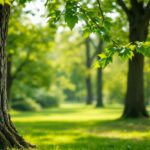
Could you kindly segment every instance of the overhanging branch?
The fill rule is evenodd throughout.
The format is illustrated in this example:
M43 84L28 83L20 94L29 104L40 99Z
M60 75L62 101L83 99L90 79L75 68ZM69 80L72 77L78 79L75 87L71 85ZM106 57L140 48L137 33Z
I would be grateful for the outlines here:
M124 1L122 0L116 0L119 6L120 5L124 11L127 15L128 17L129 15L129 10L126 5Z
M97 57L95 56L99 56L97 55L102 52L103 40L99 40L99 42L97 46L95 44L93 41L93 40L90 39L90 41L93 46L95 50L94 54L91 56L91 62L93 62L93 60Z
M100 0L97 0L98 5L100 13L101 17L102 15L103 22L105 19L103 12L103 9L102 11Z

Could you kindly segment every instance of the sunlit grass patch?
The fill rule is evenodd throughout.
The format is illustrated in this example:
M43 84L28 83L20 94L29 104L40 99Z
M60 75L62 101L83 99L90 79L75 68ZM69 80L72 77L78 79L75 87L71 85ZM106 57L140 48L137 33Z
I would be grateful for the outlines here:
M150 136L150 119L140 119L134 120L130 119L126 120L121 120L120 117L122 109L121 107L110 107L106 108L98 109L92 106L86 108L85 105L65 105L59 108L48 109L37 113L29 112L23 113L19 112L13 112L13 119L17 127L20 132L26 139L32 143L36 144L38 150L129 150L142 150L140 149L149 150L150 148L150 142L149 144Z

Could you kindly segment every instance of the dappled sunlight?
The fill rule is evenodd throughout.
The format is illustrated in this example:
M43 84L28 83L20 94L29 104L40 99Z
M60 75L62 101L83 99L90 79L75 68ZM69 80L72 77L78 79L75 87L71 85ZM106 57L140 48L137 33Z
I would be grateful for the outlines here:
M150 121L149 117L150 107L150 37L149 31L150 17L150 0L44 0L0 0L0 150L12 149L17 150L29 149L44 150L143 150L150 150Z
M150 140L150 119L126 119L128 120L119 119L120 115L122 109L120 107L114 108L110 108L96 109L93 107L86 107L83 105L65 105L60 108L49 109L36 113L29 112L25 113L13 113L13 119L21 134L25 136L26 139L32 143L36 144L39 150L53 149L64 150L72 149L76 149L77 146L84 150L97 150L97 147L103 145L103 149L108 148L113 149L115 144L115 150L125 150L129 147L139 149L143 146L147 149L150 145L147 140ZM139 147L136 146L137 141L139 143Z
M96 120L101 120L112 119L112 120L120 117L120 113L121 111L120 109L112 108L107 109L107 108L98 109L94 109L94 106L90 107L85 107L85 105L79 105L71 104L73 105L69 105L70 107L69 109L67 104L59 108L55 108L50 110L46 110L39 112L28 112L21 114L23 113L13 113L12 112L14 121L21 122L33 122L38 121L36 122L47 121L65 121L69 122L76 121L78 122ZM82 116L81 114L82 112Z

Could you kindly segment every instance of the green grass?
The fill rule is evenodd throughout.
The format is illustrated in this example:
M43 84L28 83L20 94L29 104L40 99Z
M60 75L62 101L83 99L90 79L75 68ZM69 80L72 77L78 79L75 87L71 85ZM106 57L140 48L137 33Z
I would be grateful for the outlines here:
M12 112L13 119L20 133L24 136L26 140L33 144L37 145L37 150L150 150L150 119L138 119L132 120L134 119L123 120L119 119L122 110L121 107L113 107L101 109L96 109L92 106L88 107L83 105L65 105L60 108L54 109L50 109L39 112Z

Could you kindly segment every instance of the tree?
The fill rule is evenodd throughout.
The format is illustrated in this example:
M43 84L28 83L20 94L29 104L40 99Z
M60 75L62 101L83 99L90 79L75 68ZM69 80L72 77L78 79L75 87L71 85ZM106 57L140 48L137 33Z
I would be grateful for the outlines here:
M131 8L128 8L123 0L117 0L118 3L123 9L126 13L129 21L130 33L129 38L131 43L127 46L120 47L110 36L109 33L110 26L108 18L104 16L103 12L101 8L101 4L99 0L95 1L86 1L67 0L65 3L65 10L59 9L58 2L55 1L47 1L46 4L50 10L50 16L49 14L50 21L55 23L59 20L61 15L64 15L65 21L72 30L80 18L86 24L84 27L84 32L89 33L95 33L99 35L103 39L107 41L111 41L117 46L106 49L105 53L100 55L99 64L104 67L113 60L111 59L116 52L119 56L129 58L134 57L129 62L128 84L125 105L125 110L123 116L126 117L135 117L148 116L144 103L143 82L143 76L144 56L140 54L144 54L143 48L143 44L147 37L148 33L148 28L150 17L150 2L149 0L146 7L144 1L130 0L131 4ZM6 149L6 147L16 147L21 148L25 147L28 148L32 146L25 142L23 138L19 136L16 130L11 121L10 116L8 112L7 101L7 84L6 80L7 76L7 58L5 48L7 35L8 23L10 11L10 4L9 0L1 0L0 3L0 58L1 56L0 65L1 70L0 77L0 113L1 117L0 120L0 142L2 149ZM24 3L28 0L20 0L20 3ZM55 2L58 4L55 6Z
M87 91L86 104L90 105L88 104L92 104L93 100L92 84L91 81L91 72L90 72L92 65L91 67L92 63L91 57L90 50L91 52L90 43L90 38L88 38L85 40L86 50L86 66L87 70L86 81L86 89Z
M78 22L78 20L81 20L86 23L83 27L83 35L88 38L85 40L86 50L86 66L88 70L87 76L86 79L87 99L87 104L91 104L92 102L93 97L92 90L91 76L90 72L93 61L97 55L99 50L100 53L101 52L102 46L101 40L98 45L98 46L94 44L94 46L95 52L93 56L91 56L90 47L90 43L91 39L89 39L90 32L91 33L95 33L99 35L97 36L104 40L109 40L108 30L105 27L105 23L109 29L109 25L108 19L104 20L104 16L101 7L100 1L97 1L99 0L93 2L89 1L88 0L83 2L79 1L71 0L72 1L67 1L63 3L56 2L54 1L48 2L49 18L50 25L51 24L57 24L58 21L62 19L61 18L64 14L65 21L71 30L73 29ZM97 107L101 107L103 106L102 95L102 70L98 68L97 73L97 103ZM59 8L63 5L65 5L63 12L62 10L61 12ZM91 5L91 8L88 7L88 5ZM51 11L52 7L53 9L52 13Z
M102 74L102 69L101 68L97 68L97 100L96 107L103 107L104 106L103 101L103 97L102 93L103 89ZM102 53L103 47L103 41L101 40L99 40L99 43L97 49L97 55L101 53ZM99 59L98 57L97 59Z
M104 106L103 101L103 97L102 92L103 90L102 85L103 87L102 76L102 70L101 68L97 68L96 83L96 107L102 107ZM90 41L93 46L95 50L94 54L92 55L91 59L92 63L95 58L98 60L99 60L98 54L101 54L103 50L103 40L98 39L98 44L95 44L93 40L91 39Z
M148 117L148 114L145 107L144 96L144 82L143 75L144 61L144 57L143 55L138 53L139 52L134 52L134 56L133 56L132 60L129 60L129 67L128 76L127 87L127 91L125 99L125 108L123 113L123 117ZM123 0L117 0L117 2L122 8L126 14L128 18L129 24L129 41L133 43L137 41L141 41L142 42L146 41L146 39L148 35L148 27L150 19L150 0L145 8L144 3L144 1L130 0L131 4L131 8L128 8Z
M21 98L28 98L26 97L34 98L36 94L35 95L35 91L43 88L47 92L53 80L53 73L52 61L50 58L50 53L52 52L54 44L54 36L55 32L54 29L49 29L49 27L45 26L35 25L31 23L28 19L24 17L27 14L24 14L21 10L19 5L17 8L13 8L13 13L13 17L10 18L9 24L9 28L7 44L6 51L7 49L8 58L7 77L8 75L7 86L7 93L9 102L14 102L10 100L12 99ZM24 22L26 22L27 23L22 23L22 18L24 18ZM40 71L42 70L48 70L46 71ZM17 27L17 31L16 33L16 29ZM31 79L32 77L32 81L31 83ZM15 43L14 41L15 38ZM35 68L33 69L30 68Z
M64 13L66 23L71 29L75 26L79 19L85 22L84 30L85 34L96 33L102 38L106 41L110 41L114 44L105 50L104 54L100 55L99 66L104 67L108 65L112 60L114 54L117 53L120 57L133 59L129 61L129 69L128 76L127 91L125 101L125 107L123 117L147 117L148 115L145 107L144 100L144 88L143 77L144 55L146 54L144 48L145 45L148 45L148 43L144 44L148 34L148 28L150 17L150 0L147 4L144 0L139 1L137 0L133 0L127 1L131 8L128 8L123 0L115 0L119 6L121 6L127 16L129 23L129 29L130 33L129 38L130 44L122 46L117 43L112 37L109 33L110 26L110 22L108 18L104 14L101 5L101 1L97 0L93 2L86 1L80 3L76 1L72 0L70 1L66 1L65 14ZM54 11L53 15L50 18L51 22L57 22L62 14L60 10L57 10L58 6ZM114 2L109 9L114 10ZM90 9L87 5L87 2L91 6ZM117 4L116 7L118 11Z
M54 66L55 66L55 79L53 83L58 89L64 93L66 98L64 99L67 101L71 101L80 102L84 100L86 95L86 90L85 79L87 71L86 66L80 64L84 64L86 60L85 55L85 43L80 33L75 31L75 32L66 31L67 28L63 28L63 30L62 31L57 33L56 35L56 39L57 39L53 53L50 54L53 56L51 60L52 61ZM60 43L61 40L61 45Z
M0 115L1 113L0 122L0 147L5 150L8 147L13 148L11 147L22 148L27 148L34 147L25 141L18 133L11 120L10 116L8 112L7 95L7 73L7 59L5 47L6 43L7 36L8 24L10 12L10 6L9 1L2 1L0 4L0 43L0 58L1 56L0 63L1 72L0 79L0 94L1 92L0 99Z
M92 69L92 65L95 58L98 59L98 54L102 53L103 45L103 41L99 39L98 40L98 44L95 44L94 39L92 39L89 37L88 37L85 42L86 46L86 66L88 70L88 73L86 79L87 96L87 104L92 104L93 99L92 86L91 79L91 75L90 70ZM103 107L102 92L102 70L101 68L97 68L97 73L96 80L97 78L96 85L96 107ZM91 49L90 44L92 45L94 49L94 52L91 56Z

